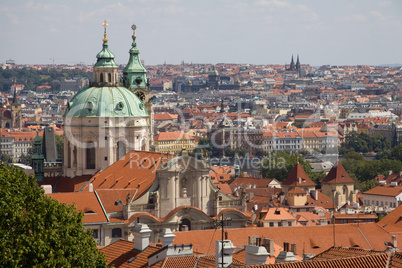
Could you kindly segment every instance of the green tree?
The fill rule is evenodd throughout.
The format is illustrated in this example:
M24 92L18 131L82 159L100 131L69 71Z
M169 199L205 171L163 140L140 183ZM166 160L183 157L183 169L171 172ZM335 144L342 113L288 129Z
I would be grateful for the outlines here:
M344 153L346 149L347 150L353 150L357 152L367 153L368 152L380 152L384 150L387 150L391 148L391 144L384 136L378 135L370 136L364 133L357 134L356 132L350 132L346 137L344 143L340 146L345 150L340 150L340 153Z
M106 259L98 250L90 231L85 231L82 221L83 213L77 213L74 207L63 204L52 198L44 195L44 191L36 185L36 179L32 176L28 177L25 173L17 168L0 165L0 256L2 267L106 267Z
M196 156L201 154L202 153L205 158L205 156L212 157L218 157L220 153L218 149L214 146L209 138L205 137L201 138L196 148L194 149L192 154L190 155Z
M12 158L11 156L6 154L2 154L0 157L0 160L4 163L12 163Z
M266 160L262 164L262 173L263 177L270 178L274 178L280 181L284 181L288 176L295 165L296 165L298 161L311 180L316 181L319 176L313 172L310 165L303 157L298 154L291 154L283 152L277 152L268 156Z
M394 159L402 161L402 143L399 143L396 147L392 149L391 154L390 156Z

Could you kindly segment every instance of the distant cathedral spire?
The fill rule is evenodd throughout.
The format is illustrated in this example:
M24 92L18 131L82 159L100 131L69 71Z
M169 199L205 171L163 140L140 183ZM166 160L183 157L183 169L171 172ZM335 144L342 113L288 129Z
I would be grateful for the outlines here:
M295 68L294 59L292 54L292 56L290 65L290 69L292 72Z

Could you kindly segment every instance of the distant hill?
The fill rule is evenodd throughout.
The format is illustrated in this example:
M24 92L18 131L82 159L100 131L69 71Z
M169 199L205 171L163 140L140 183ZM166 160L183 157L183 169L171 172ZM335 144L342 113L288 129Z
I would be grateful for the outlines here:
M393 63L395 64L384 64L378 66L385 67L402 67L402 64L398 63Z

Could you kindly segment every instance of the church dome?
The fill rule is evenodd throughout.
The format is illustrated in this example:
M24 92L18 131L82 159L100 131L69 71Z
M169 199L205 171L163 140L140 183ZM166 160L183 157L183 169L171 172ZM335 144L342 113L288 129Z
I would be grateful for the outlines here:
M78 92L68 103L66 111L64 116L67 117L146 117L148 114L144 103L140 100L136 94L124 87L91 87Z

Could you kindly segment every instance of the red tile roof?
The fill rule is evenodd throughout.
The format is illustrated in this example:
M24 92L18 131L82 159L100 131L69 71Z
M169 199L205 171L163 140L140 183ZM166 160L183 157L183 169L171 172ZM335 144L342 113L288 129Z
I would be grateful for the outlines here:
M86 223L102 223L108 222L107 218L102 209L101 205L98 200L94 192L90 192L82 193L73 192L71 193L56 193L47 195L59 201L60 203L64 203L70 205L74 204L77 211L81 211L84 213L84 217L83 222Z
M300 163L297 163L287 178L283 183L282 181L282 185L286 185L298 187L309 186L314 186L316 185L308 176L305 172ZM300 177L300 181L299 183L299 179Z
M402 190L402 186L397 186L383 185L385 186L380 185L365 192L362 194L376 195L387 196L391 196L395 197L400 194L401 194Z
M188 140L192 140L195 138L192 136L190 136L183 132L160 132L159 134L155 136L154 140L157 141L176 140L186 139Z
M160 248L153 246L149 246L142 252L133 251L134 247L134 243L123 239L120 239L114 243L101 249L100 252L104 254L106 257L107 262L109 266L113 266L117 268L119 267L123 268L128 267L132 268L136 267L140 268L141 267L148 267L148 256L160 250ZM136 258L130 263L129 260L134 257Z
M340 161L338 161L336 165L332 167L330 171L326 177L320 182L322 183L341 184L348 183L354 183L356 182L352 179L350 177L342 165Z
M242 247L248 243L248 237L256 235L268 238L273 239L275 244L281 245L283 242L296 243L297 247L297 254L301 256L305 253L313 253L317 254L333 246L334 242L333 238L334 236L333 230L335 229L335 241L337 246L348 247L359 245L359 248L365 249L382 250L386 249L384 241L391 242L391 235L374 223L363 223L358 225L354 224L346 224L334 225L312 226L290 227L245 228L239 229L227 228L228 238L236 247ZM200 230L198 231L176 232L174 244L193 244L195 251L207 254L214 254L214 247L210 247L211 241L219 240L221 235L220 230ZM350 238L353 238L355 245L351 245ZM310 243L312 239L314 243Z
M391 233L402 233L402 205L400 205L397 207L378 222L377 224L383 228L387 231Z

